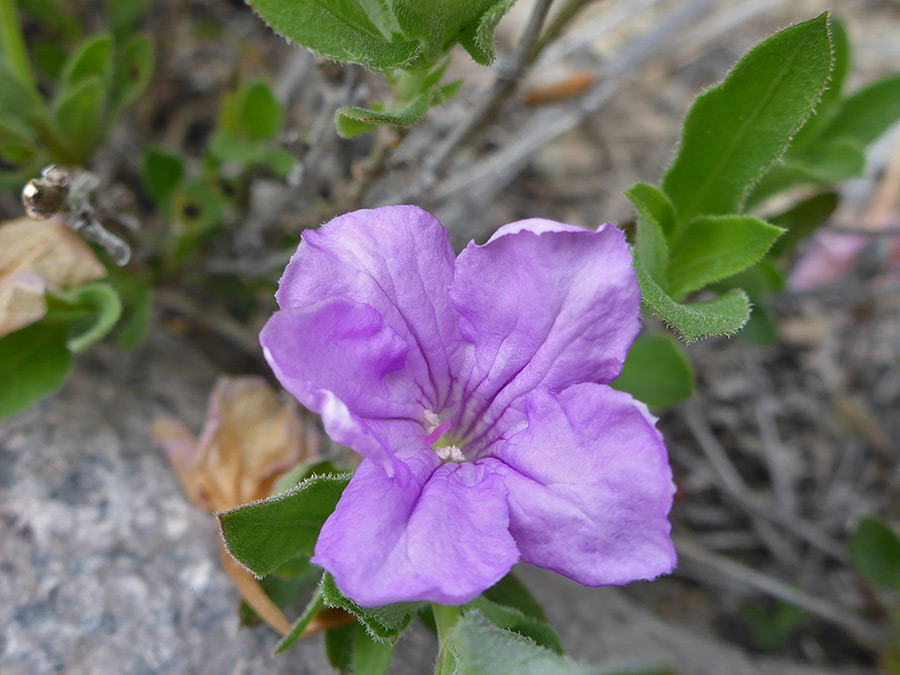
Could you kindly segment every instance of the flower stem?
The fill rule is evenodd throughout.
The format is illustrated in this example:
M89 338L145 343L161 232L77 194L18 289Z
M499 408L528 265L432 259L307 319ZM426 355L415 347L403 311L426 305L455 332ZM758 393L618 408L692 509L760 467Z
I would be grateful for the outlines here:
M37 85L31 67L16 7L15 0L0 0L0 44L10 67L19 78L32 92L37 93Z
M439 643L439 652L437 665L435 672L439 674L444 672L445 667L452 668L452 665L446 660L454 658L446 651L447 638L450 632L462 615L460 608L456 606L441 605L433 602L432 609L436 626Z
M446 641L447 635L462 615L460 608L456 606L441 605L434 603L432 607L439 640L442 645Z

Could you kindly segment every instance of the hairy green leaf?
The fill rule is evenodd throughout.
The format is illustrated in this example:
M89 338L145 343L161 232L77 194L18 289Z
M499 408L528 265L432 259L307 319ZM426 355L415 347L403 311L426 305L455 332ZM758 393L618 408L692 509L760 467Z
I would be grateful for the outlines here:
M719 215L739 212L747 191L785 150L791 138L804 123L819 99L828 81L832 61L827 14L815 19L787 28L755 47L738 63L721 84L705 92L695 101L685 121L681 146L675 160L664 175L662 187L673 203L681 223L690 222L700 215Z
M396 603L375 607L362 607L344 595L338 587L331 575L326 572L323 576L321 584L325 604L330 607L340 608L354 615L366 628L369 633L377 640L395 643L408 627L423 603L419 602L406 602Z
M738 332L748 320L750 312L750 304L747 295L741 290L735 289L719 297L707 301L683 304L672 299L647 272L639 268L637 274L640 285L643 304L654 314L679 334L686 343L718 335L729 335Z
M494 585L485 591L483 595L494 602L512 607L520 611L526 617L540 621L547 622L547 617L540 604L527 587L520 579L510 572Z
M652 408L666 409L691 397L694 390L694 373L691 364L680 345L667 335L660 333L638 336L625 361L621 376L611 384L616 389L627 392Z
M336 113L335 119L338 132L343 138L352 138L372 131L379 126L407 127L415 124L423 118L435 96L436 90L432 87L415 98L405 107L398 111L392 112L384 112L355 107L341 107Z
M471 22L461 30L459 41L476 63L486 66L491 64L495 60L494 35L495 31L500 21L516 2L516 0L496 0L480 17L477 21Z
M674 672L667 668L648 664L597 667L578 663L535 644L530 640L514 633L495 626L476 610L465 614L452 628L441 645L441 654L436 672L441 675L669 675Z
M530 618L516 607L492 600L483 595L463 606L465 611L477 610L492 623L500 628L506 629L530 639L540 646L558 654L564 654L563 645L557 633L545 620Z
M669 260L669 251L666 239L666 233L671 233L675 225L675 215L673 206L664 193L657 188L645 183L637 183L626 192L626 196L633 202L638 214L635 247L635 255L642 268L661 284L666 285L667 271Z
M218 515L224 540L231 555L257 575L264 576L275 570L286 561L301 555L311 555L321 527L333 510L349 480L349 474L313 476L285 494L238 508Z
M688 294L714 282L734 275L760 260L782 233L783 229L756 218L745 216L703 216L686 225L671 258L667 272L669 294L678 301Z
M385 71L402 68L415 60L422 50L421 41L407 39L389 40L372 20L360 4L352 0L250 0L250 4L263 20L276 32L328 58L343 62L357 63L376 71Z

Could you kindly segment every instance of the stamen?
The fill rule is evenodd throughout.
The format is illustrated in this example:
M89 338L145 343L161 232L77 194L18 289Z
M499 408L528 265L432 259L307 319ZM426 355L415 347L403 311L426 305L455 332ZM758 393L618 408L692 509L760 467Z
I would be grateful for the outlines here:
M435 448L435 452L442 461L448 461L461 462L465 461L465 457L460 449L455 445L449 445Z

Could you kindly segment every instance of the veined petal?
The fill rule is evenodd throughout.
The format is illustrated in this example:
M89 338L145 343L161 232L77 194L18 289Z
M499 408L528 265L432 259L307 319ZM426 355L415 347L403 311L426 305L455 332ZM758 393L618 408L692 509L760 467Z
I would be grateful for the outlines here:
M331 572L342 591L362 606L374 606L401 601L421 600L449 604L462 604L473 599L504 576L519 559L518 550L508 529L509 521L506 491L502 477L484 463L440 464L432 450L404 456L413 476L405 485L390 477L375 463L365 459L356 471L335 510L323 526L312 561Z
M624 234L609 224L594 232L551 221L536 219L506 225L484 246L469 245L459 256L450 297L460 316L460 328L464 338L474 344L474 367L466 385L465 399L471 402L460 417L460 427L471 428L477 424L489 428L517 398L541 386L555 392L579 382L610 382L619 376L625 357L640 328L640 292Z
M672 504L674 487L663 441L646 409L629 395L599 384L578 384L558 394L538 389L523 399L528 427L497 445L492 462L496 460L509 492L510 530L525 561L591 586L624 584L636 580L653 578L673 570L676 560L667 517Z
M408 346L372 307L342 299L330 299L312 306L280 310L272 316L260 335L265 357L282 385L306 407L322 415L324 427L331 438L380 463L390 473L401 465L392 453L423 438L421 393L413 382L395 375L404 367Z
M370 210L359 210L338 217L316 230L307 230L280 283L276 297L282 309L306 307L328 298L344 298L369 305L381 314L385 322L409 347L401 375L411 377L425 393L431 410L441 409L449 399L453 373L460 372L457 361L463 357L464 345L458 330L458 317L449 300L448 291L453 279L454 253L447 233L434 216L414 206L391 206Z

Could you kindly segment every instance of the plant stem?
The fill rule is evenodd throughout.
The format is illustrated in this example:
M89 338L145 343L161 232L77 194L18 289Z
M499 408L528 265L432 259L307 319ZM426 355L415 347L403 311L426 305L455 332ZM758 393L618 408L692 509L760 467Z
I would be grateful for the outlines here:
M436 626L439 643L439 652L436 673L442 673L446 664L447 653L446 646L448 635L462 615L460 608L456 606L441 605L433 602L432 609Z
M567 0L567 2L556 12L540 37L534 44L528 54L526 63L531 64L546 46L560 35L565 27L576 17L578 13L588 5L596 0Z
M462 615L460 608L456 606L440 605L433 602L432 606L438 637L441 644L445 643L447 635Z
M14 0L0 0L0 44L11 68L23 83L34 93L38 92L36 81L33 74Z
M540 32L553 0L538 0L510 62L498 66L494 80L490 88L467 117L440 145L427 163L425 169L426 182L432 182L446 167L457 151L485 122L489 120L513 90L526 69L528 56Z

